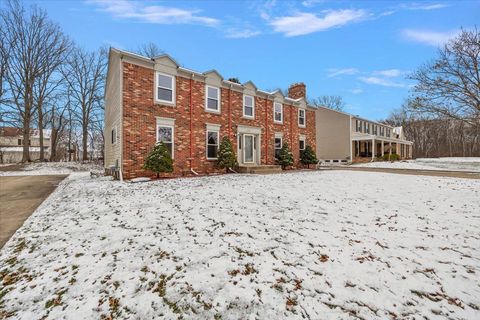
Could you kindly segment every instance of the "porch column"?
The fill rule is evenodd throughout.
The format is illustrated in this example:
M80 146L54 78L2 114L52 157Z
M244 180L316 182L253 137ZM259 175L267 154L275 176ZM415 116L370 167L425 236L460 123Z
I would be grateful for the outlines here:
M392 151L392 145L390 141L389 144L389 159L388 159L390 162Z
M384 155L384 141L381 141L381 154L383 158Z
M375 152L376 146L375 141L376 140L372 139L372 160L373 162L375 158L375 154L376 150Z

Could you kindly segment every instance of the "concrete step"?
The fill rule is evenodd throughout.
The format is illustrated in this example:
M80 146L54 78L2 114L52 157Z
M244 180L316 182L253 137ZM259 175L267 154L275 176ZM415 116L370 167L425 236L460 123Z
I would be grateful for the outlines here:
M277 173L282 172L282 170L281 166L277 165L260 165L258 166L241 166L238 168L238 172L243 173L262 174Z

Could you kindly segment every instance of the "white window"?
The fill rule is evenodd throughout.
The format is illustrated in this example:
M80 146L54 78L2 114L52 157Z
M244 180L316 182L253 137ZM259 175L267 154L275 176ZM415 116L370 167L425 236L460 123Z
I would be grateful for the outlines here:
M282 148L283 144L283 140L281 136L276 136L274 142L275 155L275 159L278 159L280 151Z
M274 122L279 123L283 123L283 106L281 103L275 102L274 105Z
M306 121L306 116L305 109L298 109L298 125L301 127L305 127Z
M160 73L157 73L156 82L156 100L160 102L165 102L170 104L174 103L175 91L174 77L172 76Z
M216 87L206 86L206 103L205 101L206 110L209 111L220 112L220 89Z
M243 99L243 103L244 107L243 108L243 117L250 118L254 118L255 114L254 105L254 96L244 95Z
M207 159L217 159L217 155L219 146L219 131L210 129L207 129L206 138L206 155Z
M173 159L174 155L174 127L172 126L167 125L157 124L157 143L158 143L162 142L166 147L170 153L170 154Z
M111 144L116 144L117 138L117 129L118 128L114 127L111 132Z
M305 150L306 145L306 141L305 137L300 137L299 140L299 149L302 150L300 151Z

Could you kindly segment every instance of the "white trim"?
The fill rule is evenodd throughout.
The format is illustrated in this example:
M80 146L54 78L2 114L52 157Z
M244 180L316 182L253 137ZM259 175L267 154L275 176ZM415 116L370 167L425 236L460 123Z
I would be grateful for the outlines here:
M209 147L208 140L208 134L209 132L213 132L217 133L217 153L220 145L220 126L217 126L215 127L207 124L205 143L206 148L205 151L205 155L207 160L216 160L219 158L217 157L208 157L208 145Z
M154 94L155 102L174 106L175 105L176 93L176 89L175 76L156 71L155 74L155 78L154 85L155 83ZM172 90L172 99L171 101L159 99L158 96L158 87L159 89L158 80L158 76L161 75L171 78L172 88L162 87L160 87L168 90Z
M284 108L283 109L283 104L279 102L274 102L273 105L273 119L274 123L283 124L283 118L284 118L283 114ZM275 110L276 105L280 105L281 109L280 115L281 113L281 119L280 121L276 120L275 116L276 114L276 108Z
M156 117L157 126L158 125L173 126L175 125L175 120L174 118Z
M215 86L209 85L205 85L205 111L213 113L221 113L221 93L220 88ZM217 99L217 105L218 109L212 109L208 108L208 90L209 88L216 89L217 91L217 96L216 101Z
M238 125L237 128L237 132L240 134L253 134L260 135L262 131L262 129L258 127L249 126L243 125Z
M243 97L243 109L242 114L243 112L243 117L249 119L254 119L255 117L255 96L251 95L244 94ZM252 115L247 115L245 114L245 110L246 102L245 104L246 98L247 97L251 97L252 99Z
M206 123L206 129L208 130L215 131L219 131L221 127L221 125L219 124Z
M299 127L304 128L306 127L306 109L300 108L298 110L297 116L298 114L297 118L297 122ZM300 124L300 112L303 111L304 115L303 120L304 118L304 125Z
M157 117L156 132L156 143L158 143L159 142L158 137L158 131L159 127L162 127L171 128L172 132L172 138L171 136L172 142L172 152L171 156L173 160L174 159L175 147L175 127L174 125L175 119Z

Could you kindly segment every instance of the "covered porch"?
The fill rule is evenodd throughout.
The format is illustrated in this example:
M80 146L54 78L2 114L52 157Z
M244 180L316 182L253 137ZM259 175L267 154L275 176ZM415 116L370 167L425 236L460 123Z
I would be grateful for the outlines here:
M401 159L411 159L412 155L412 143L409 141L404 141L374 136L376 137L352 137L352 153L354 162L370 161L374 161L378 158L382 158L386 154L398 154Z

